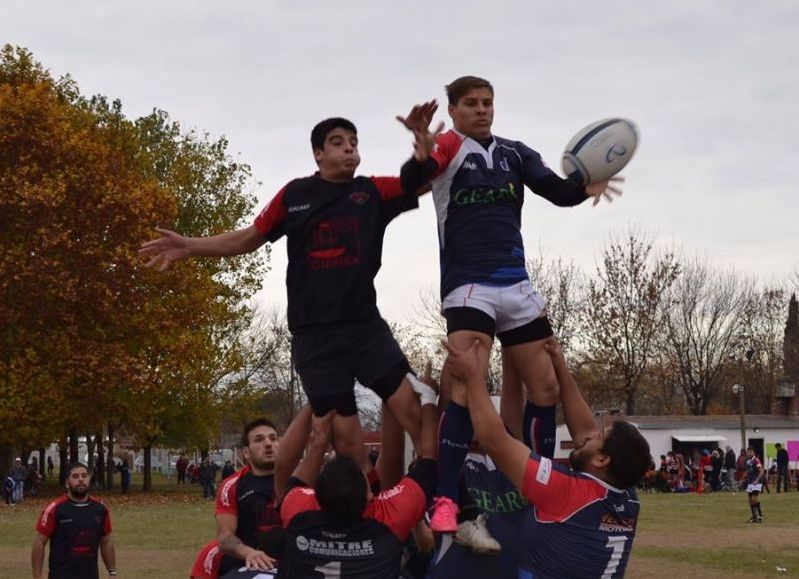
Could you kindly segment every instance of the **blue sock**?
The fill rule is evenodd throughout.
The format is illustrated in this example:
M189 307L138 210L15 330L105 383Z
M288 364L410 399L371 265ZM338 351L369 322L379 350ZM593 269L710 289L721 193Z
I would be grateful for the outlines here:
M556 423L555 419L556 411L556 406L539 407L528 401L525 406L523 425L523 435L525 444L538 454L545 457L552 458L554 454L556 437Z
M438 467L439 477L438 496L444 496L449 498L457 504L459 496L459 481L461 470L473 438L474 433L468 409L450 400L442 416L439 429L439 446Z

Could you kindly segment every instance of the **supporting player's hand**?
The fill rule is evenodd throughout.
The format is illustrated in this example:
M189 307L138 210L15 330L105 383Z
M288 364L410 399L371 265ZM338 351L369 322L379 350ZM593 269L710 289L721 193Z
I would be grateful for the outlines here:
M600 201L604 197L609 203L613 201L614 197L618 197L622 195L622 191L620 186L624 181L625 177L613 177L606 180L590 184L585 187L586 195L594 198L592 205L596 206Z
M330 441L332 429L332 422L333 418L336 414L336 410L332 410L323 416L319 417L314 414L312 418L311 434L313 443L327 444Z
M544 347L545 351L549 354L553 361L555 363L566 360L561 346L557 339L554 336L549 338L544 341Z
M160 233L161 237L144 243L139 250L139 255L151 258L144 267L152 267L160 262L159 269L161 271L165 270L174 262L184 258L190 254L187 239L183 236L173 231L156 227L156 231Z
M448 356L445 365L446 370L453 376L469 384L474 381L482 379L482 374L479 353L480 341L476 338L467 349L461 350L455 349L453 345L447 340L442 340L442 343L448 352Z
M275 564L275 560L262 551L258 550L253 550L245 557L245 565L248 570L270 570L274 568Z

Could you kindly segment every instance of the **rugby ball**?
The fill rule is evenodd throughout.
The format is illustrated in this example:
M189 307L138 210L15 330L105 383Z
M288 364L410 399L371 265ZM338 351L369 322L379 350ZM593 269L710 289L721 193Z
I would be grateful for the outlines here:
M638 143L638 133L636 125L632 121L622 118L608 118L591 124L580 131L568 142L562 157L562 168L567 178L577 181L585 185L606 180L620 172L632 158Z

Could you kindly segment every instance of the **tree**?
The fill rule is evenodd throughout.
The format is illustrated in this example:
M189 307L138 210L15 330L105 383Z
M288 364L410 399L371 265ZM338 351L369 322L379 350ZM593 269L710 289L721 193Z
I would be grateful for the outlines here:
M742 328L746 309L752 303L750 282L741 280L734 272L722 272L714 270L703 259L695 259L684 266L682 274L669 292L663 313L667 329L667 349L676 379L682 389L690 411L695 414L706 414L727 362Z
M631 228L623 237L612 234L602 250L601 263L596 269L596 278L589 282L584 328L586 355L589 360L604 367L607 378L617 383L625 393L626 414L635 414L639 382L652 357L660 320L660 305L666 292L678 277L680 267L674 251L655 253L653 237Z

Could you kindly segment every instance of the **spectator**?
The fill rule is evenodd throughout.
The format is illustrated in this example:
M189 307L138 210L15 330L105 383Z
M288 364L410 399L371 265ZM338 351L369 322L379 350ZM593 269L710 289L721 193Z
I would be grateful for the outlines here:
M199 468L199 481L203 489L203 498L208 499L214 499L216 494L215 483L215 476L216 472L215 465L211 463L210 458L206 456L203 460Z
M743 487L745 475L746 463L747 458L745 449L741 449L740 453L736 461L736 479L739 485L739 489Z
M188 466L188 461L185 456L181 454L176 463L176 467L178 479L178 484L186 484L186 474Z
M222 478L223 480L227 478L235 473L235 469L232 464L230 460L226 460L224 465L222 469Z
M777 473L776 492L780 494L780 484L782 481L782 486L785 492L787 492L789 488L789 456L787 450L782 447L781 443L775 443L776 451L776 457Z
M121 490L122 494L128 494L131 482L132 477L127 459L125 459L119 468L121 476Z
M711 488L714 492L720 490L721 476L721 472L723 465L723 458L719 449L714 449L711 454Z
M54 472L54 462L52 456L48 456L47 459L47 473L48 477L52 477L52 476Z
M736 477L737 463L735 454L731 446L726 446L726 452L724 456L724 469L726 472L726 477L725 481L731 490L735 489L736 483Z
M33 458L26 471L25 488L25 492L31 496L36 496L40 487L42 478L39 472L37 459Z
M23 502L24 484L27 474L26 468L23 466L21 458L15 458L13 466L9 472L9 476L14 482L14 486L11 499L14 504Z

